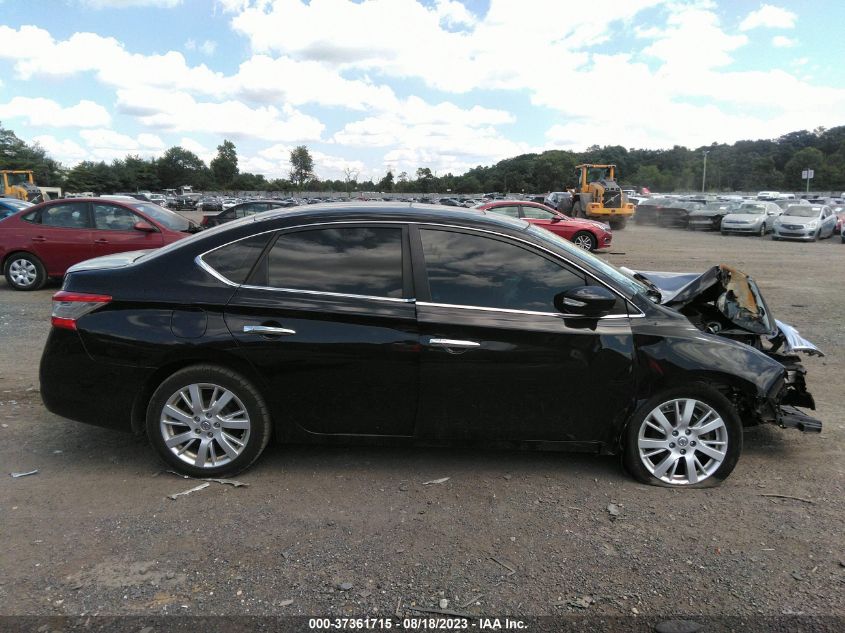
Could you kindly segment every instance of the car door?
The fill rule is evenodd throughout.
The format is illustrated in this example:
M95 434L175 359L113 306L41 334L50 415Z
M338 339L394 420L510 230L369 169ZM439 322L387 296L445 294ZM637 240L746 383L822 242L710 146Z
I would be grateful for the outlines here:
M225 310L226 324L239 343L239 353L267 380L278 407L289 421L308 433L331 435L413 436L418 388L419 348L406 229L401 224L357 225L341 224L302 228L279 232L247 283L238 289Z
M422 346L418 435L438 440L454 438L485 441L539 440L569 442L585 447L606 434L608 423L622 415L633 398L633 342L625 301L621 298L612 314L603 318L568 318L553 308L554 295L596 281L549 253L510 238L465 230L422 226L411 230L417 288L417 315Z
M73 202L62 202L51 204L42 209L30 231L29 249L42 260L49 275L62 275L71 265L94 257L94 249L91 232L89 204L81 201Z
M94 256L99 256L135 250L155 249L163 246L163 238L161 233L157 228L153 231L142 231L134 228L136 223L141 222L152 225L144 218L125 207L105 202L91 202L94 225L92 231L92 235L94 247Z

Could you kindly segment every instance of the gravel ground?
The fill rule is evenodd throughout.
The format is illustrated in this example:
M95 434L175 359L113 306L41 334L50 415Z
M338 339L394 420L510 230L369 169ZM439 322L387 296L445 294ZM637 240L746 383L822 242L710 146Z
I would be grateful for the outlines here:
M473 614L580 614L642 617L732 615L751 617L796 614L845 616L845 566L842 378L845 248L837 239L804 245L632 225L615 235L607 260L639 269L701 271L715 263L729 263L754 276L778 318L794 325L828 355L805 361L825 432L812 436L765 426L746 433L744 454L729 480L711 490L673 491L637 484L624 474L616 458L547 453L420 449L271 446L258 465L238 478L249 486L235 488L217 483L173 501L166 496L196 485L166 472L144 439L70 422L46 412L38 394L37 365L48 327L52 287L33 293L16 293L0 281L0 513L5 541L0 563L0 614L68 615L91 614L249 614L386 615L412 607L437 608L445 598L449 610ZM14 480L8 473L37 469L39 474ZM447 477L445 483L424 485L428 481Z

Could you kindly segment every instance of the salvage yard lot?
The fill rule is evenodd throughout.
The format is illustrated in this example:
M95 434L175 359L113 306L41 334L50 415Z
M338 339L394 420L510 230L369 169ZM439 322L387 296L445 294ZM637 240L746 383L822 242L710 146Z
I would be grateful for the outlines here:
M643 270L702 271L716 263L726 263L754 276L777 319L792 324L828 355L804 360L824 431L816 436L764 426L746 432L743 458L723 486L711 490L678 491L639 485L623 473L616 457L472 450L270 446L263 460L237 479L250 486L235 488L217 483L172 501L168 496L196 485L168 473L144 439L70 422L46 412L38 395L38 360L48 329L52 286L35 293L16 293L0 282L0 502L5 539L0 565L0 614L390 614L410 606L433 608L445 597L449 609L472 614L560 614L574 611L608 615L845 615L845 461L845 422L843 342L845 335L845 246L836 239L806 245L631 225L614 234L614 247L603 256L613 263ZM12 480L8 472L37 470L39 474Z

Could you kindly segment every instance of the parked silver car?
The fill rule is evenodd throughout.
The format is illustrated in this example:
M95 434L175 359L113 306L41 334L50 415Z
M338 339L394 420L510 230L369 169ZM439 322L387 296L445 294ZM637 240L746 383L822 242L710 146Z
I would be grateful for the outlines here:
M743 233L763 236L773 230L775 219L782 214L781 208L773 202L762 201L744 202L736 209L723 217L720 229L723 235L730 233Z
M836 226L837 218L830 207L826 205L807 205L801 206L795 205L787 207L782 215L775 220L772 235L772 240L789 239L815 241L821 238L832 237Z

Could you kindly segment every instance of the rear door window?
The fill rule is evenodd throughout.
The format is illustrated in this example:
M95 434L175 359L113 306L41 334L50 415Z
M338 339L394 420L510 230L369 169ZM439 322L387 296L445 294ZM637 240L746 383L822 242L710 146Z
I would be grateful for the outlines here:
M88 215L88 203L61 203L49 206L41 211L40 218L42 225L60 228L74 228L81 229L90 228L90 223Z
M403 298L402 229L397 227L345 227L313 229L281 233L267 255L265 264L257 274L255 283L275 288L390 298Z

